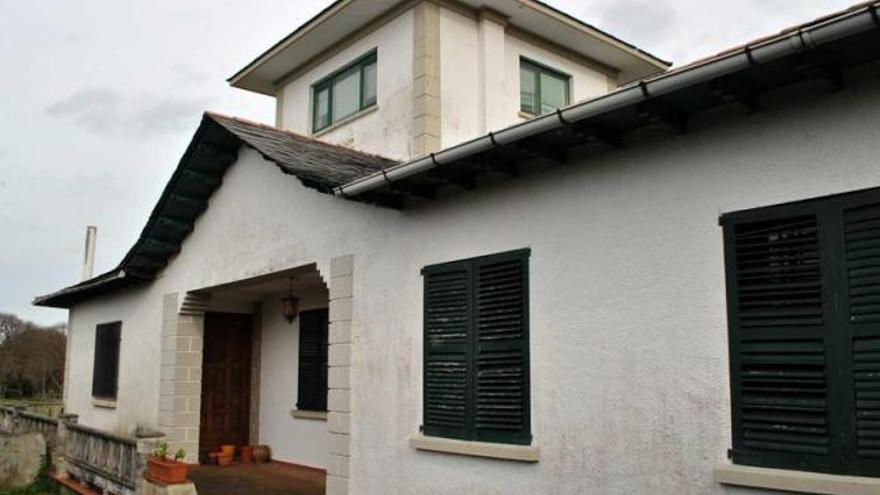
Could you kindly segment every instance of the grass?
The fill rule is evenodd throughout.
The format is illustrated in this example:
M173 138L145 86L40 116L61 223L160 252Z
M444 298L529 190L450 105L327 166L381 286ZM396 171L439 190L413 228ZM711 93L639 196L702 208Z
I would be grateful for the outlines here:
M5 406L9 407L22 406L29 412L51 417L57 417L61 412L63 405L60 399L48 399L44 400L36 399L4 399L0 398L0 406ZM1 490L0 495L5 494Z

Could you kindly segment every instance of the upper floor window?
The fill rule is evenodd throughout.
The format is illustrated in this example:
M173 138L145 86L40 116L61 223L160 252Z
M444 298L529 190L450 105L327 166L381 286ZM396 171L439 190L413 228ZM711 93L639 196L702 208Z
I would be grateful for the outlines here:
M92 397L99 399L115 400L117 398L118 378L121 322L99 324L96 328L94 353L93 384Z
M423 269L424 285L424 435L477 441L528 445L531 441L529 353L529 296L528 267L529 249L427 266Z
M880 264L880 190L874 189L723 215L727 289L733 441L732 458L735 463L764 467L815 471L875 477L880 473Z
M314 85L313 90L313 132L318 132L349 116L376 104L377 94L377 55L374 51L334 73Z
M521 83L521 111L536 115L540 115L554 111L559 108L566 106L570 103L570 77L562 73L527 59L521 59L520 67Z

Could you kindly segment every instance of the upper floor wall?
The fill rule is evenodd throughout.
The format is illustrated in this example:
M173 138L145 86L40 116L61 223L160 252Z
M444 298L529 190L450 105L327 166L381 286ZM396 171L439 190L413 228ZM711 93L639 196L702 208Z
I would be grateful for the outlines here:
M276 126L288 130L331 142L397 159L405 159L411 156L410 124L413 118L412 112L414 11L410 9L371 27L371 31L348 42L347 46L338 47L326 56L296 71L282 83L276 95ZM313 99L317 84L352 63L373 52L376 54L376 100L374 104L345 117L321 130L316 130L314 121L315 103Z
M523 63L541 66L567 79L567 103L581 101L607 93L617 87L617 71L508 24L505 18L486 11L476 13L442 8L440 14L440 86L441 148L445 148L534 117L534 112L522 111L522 93L524 89L520 70Z
M407 160L445 148L533 117L521 110L521 65L524 61L549 70L567 84L565 102L570 103L601 95L617 87L618 71L509 23L506 17L489 10L476 10L457 4L424 1L402 4L366 25L358 32L297 69L280 82L276 97L277 105L276 126L302 134L400 160ZM357 63L374 54L376 63L358 75Z

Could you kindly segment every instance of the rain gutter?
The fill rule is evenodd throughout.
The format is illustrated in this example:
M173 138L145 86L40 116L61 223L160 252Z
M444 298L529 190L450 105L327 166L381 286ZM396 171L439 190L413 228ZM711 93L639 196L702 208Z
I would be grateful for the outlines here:
M504 129L417 159L387 168L334 188L334 195L346 197L355 196L436 167L448 164L555 129L570 126L592 117L631 106L652 98L677 91L758 65L766 63L832 42L845 37L880 27L880 3L876 2L815 24L787 32L771 39L759 42L702 62L638 81L613 92Z

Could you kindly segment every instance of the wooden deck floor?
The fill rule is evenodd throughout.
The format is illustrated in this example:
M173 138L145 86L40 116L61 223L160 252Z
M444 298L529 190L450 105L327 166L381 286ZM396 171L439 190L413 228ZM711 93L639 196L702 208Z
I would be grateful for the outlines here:
M317 471L279 463L272 462L267 464L236 465L225 467L210 465L199 466L191 470L190 478L195 484L199 495L325 495L325 474Z

